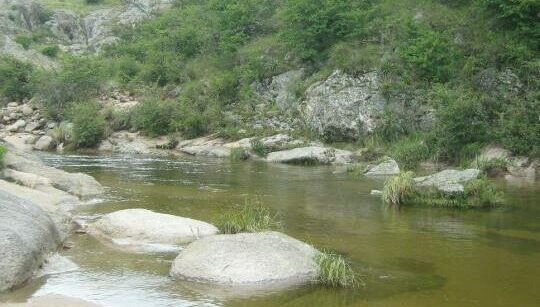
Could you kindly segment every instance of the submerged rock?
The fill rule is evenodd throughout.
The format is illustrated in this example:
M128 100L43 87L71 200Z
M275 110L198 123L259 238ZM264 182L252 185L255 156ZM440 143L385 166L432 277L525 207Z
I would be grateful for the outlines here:
M420 187L433 187L437 188L440 192L452 194L453 193L460 193L464 191L464 187L463 184L475 179L477 179L481 172L480 170L476 169L467 169L465 170L444 170L440 172L427 176L414 178L415 184Z
M6 290L18 285L30 278L41 265L45 259L47 254L56 250L60 243L60 235L54 223L47 213L34 203L15 196L4 191L0 191L0 291Z
M264 232L262 233L249 233L230 235L218 235L202 239L191 244L182 251L174 261L170 273L172 277L204 282L231 285L240 285L253 286L277 283L287 285L305 284L315 281L318 276L318 266L314 258L318 252L311 246L288 236L277 232Z
M370 168L365 174L365 176L389 176L396 175L400 173L400 169L398 164L395 160L391 159L388 159L377 165Z
M205 222L172 215L157 213L144 209L128 209L114 212L106 215L97 221L88 226L88 232L97 237L105 239L118 247L137 252L152 251L166 251L178 249L179 245L189 243L201 238L217 234L219 230L214 226Z

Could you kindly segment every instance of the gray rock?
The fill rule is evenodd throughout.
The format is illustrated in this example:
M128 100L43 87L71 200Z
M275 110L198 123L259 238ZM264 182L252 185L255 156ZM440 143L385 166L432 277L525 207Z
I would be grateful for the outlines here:
M191 155L202 156L220 158L230 157L231 149L227 147L219 145L213 145L209 144L207 145L197 145L185 147L178 149L183 152Z
M363 134L372 131L376 126L376 119L383 111L386 102L379 92L379 83L377 74L373 72L357 77L350 76L340 71L336 71L327 79L313 85L307 90L305 99L300 110L303 118L309 127L318 133L320 137L336 140L343 139L356 139Z
M382 195L382 191L378 190L371 190L370 193L370 195L376 196L380 196Z
M120 248L137 252L146 251L175 250L180 245L192 242L201 238L217 234L218 230L215 226L204 222L182 217L172 215L157 213L143 209L128 209L111 213L104 216L96 222L89 225L88 232L96 237L103 238Z
M245 285L252 286L274 284L298 285L312 282L317 279L319 270L315 260L317 252L313 247L283 234L275 232L265 232L228 235L218 235L202 239L191 244L181 251L173 263L170 273L171 277L197 281L231 285Z
M400 173L400 169L397 162L392 159L388 159L383 162L377 165L370 168L365 174L365 176L389 176L396 175Z
M268 154L266 160L270 162L286 163L297 164L302 164L306 163L309 164L313 163L318 164L330 164L335 161L335 150L332 148L328 148L315 146L306 147L296 148L288 150L279 151Z
M24 114L22 115L28 116L32 114L33 113L33 109L29 106L28 105L24 105L23 107L22 105L21 112Z
M35 204L31 202L17 197L0 190L0 291L6 290L18 285L29 279L40 266L48 253L54 252L60 243L60 237L54 223L45 211Z
M26 121L21 119L19 119L13 124L7 127L7 130L11 132L16 132L21 129L23 129L26 125Z
M276 105L279 110L287 112L296 109L298 103L293 88L296 83L302 80L304 74L302 70L293 70L273 77L262 82L256 82L252 84L253 91L265 104Z
M509 174L505 177L509 180L514 179L519 179L527 181L534 182L536 178L537 161L533 161L531 164L528 157L516 157L509 159L507 167Z
M41 123L38 121L32 121L27 124L24 130L25 132L29 133L34 131L42 127L42 123Z
M7 105L7 107L13 108L18 106L18 103L16 102L9 102Z
M45 135L43 137L42 135L34 145L34 149L42 151L46 151L53 150L55 146L55 142L53 138L51 136Z
M54 187L61 190L82 198L86 198L102 194L103 192L103 188L95 179L88 175L80 173L69 173L52 167L46 166L39 160L25 153L21 152L14 147L10 147L4 159L4 163L6 167L22 172L38 175L49 179Z
M475 179L480 175L481 171L477 169L468 169L464 170L444 170L435 174L427 176L414 178L415 184L420 187L435 187L440 191L444 193L450 193L463 192L464 189L463 184Z

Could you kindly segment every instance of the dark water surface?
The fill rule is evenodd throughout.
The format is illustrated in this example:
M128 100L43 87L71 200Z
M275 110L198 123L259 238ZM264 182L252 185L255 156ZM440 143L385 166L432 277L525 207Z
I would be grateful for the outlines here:
M214 287L170 280L167 275L174 254L135 255L110 249L85 234L73 237L74 247L63 254L80 266L79 271L57 275L35 281L20 289L3 296L0 300L21 300L33 295L55 293L80 298L109 306L418 306L540 306L540 184L519 187L501 184L511 207L487 211L464 211L422 208L393 209L384 207L378 198L369 195L370 189L382 187L381 180L353 179L331 167L304 167L254 162L236 162L185 157L168 159L125 156L104 156L44 155L44 160L49 164L71 171L81 171L92 175L108 189L105 199L84 206L79 209L81 215L95 215L128 208L141 208L213 222L222 214L239 208L246 199L258 199L281 215L283 232L321 248L332 249L347 256L361 275L366 285L356 290L338 290L309 286L278 292L268 290L253 297L243 297L229 289L218 289Z

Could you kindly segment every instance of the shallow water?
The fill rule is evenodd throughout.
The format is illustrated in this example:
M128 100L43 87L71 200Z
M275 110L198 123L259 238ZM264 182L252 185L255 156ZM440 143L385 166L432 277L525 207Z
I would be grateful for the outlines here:
M104 199L92 201L78 209L81 215L92 216L127 208L141 208L213 222L223 213L237 209L247 199L258 200L280 213L283 232L321 248L331 249L348 256L366 284L357 290L337 290L314 286L308 286L282 291L266 290L248 295L244 291L170 280L167 275L174 254L133 255L108 248L87 235L73 236L74 247L62 253L80 266L80 270L36 280L17 290L0 296L0 302L24 300L29 297L53 293L76 297L108 306L433 306L540 306L540 300L540 204L540 185L516 187L500 183L511 206L489 211L464 211L422 208L407 208L399 210L382 206L379 199L369 195L370 189L382 187L381 180L353 179L331 167L301 167L250 161L234 163L228 161L185 157L171 159L124 156L72 156L44 155L44 160L49 164L71 171L81 171L92 175L109 189Z

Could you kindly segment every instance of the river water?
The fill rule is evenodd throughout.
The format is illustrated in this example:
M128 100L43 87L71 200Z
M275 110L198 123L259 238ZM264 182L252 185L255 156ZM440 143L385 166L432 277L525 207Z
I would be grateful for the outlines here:
M382 205L379 198L369 195L370 190L382 187L382 180L353 179L332 167L306 167L264 163L255 161L241 162L190 157L160 158L115 155L111 156L43 155L45 163L71 171L90 173L108 189L103 199L92 201L78 209L79 214L90 217L126 208L141 208L214 222L224 213L239 209L246 200L262 202L280 215L282 232L320 248L334 250L346 256L361 275L364 285L356 290L336 290L313 285L281 291L266 290L256 293L242 293L235 290L168 279L168 271L175 254L155 254L143 255L124 253L105 246L87 235L75 235L72 239L74 247L62 253L79 266L79 270L36 280L17 290L0 296L0 301L15 301L51 293L80 298L107 306L413 306L540 306L540 185L514 186L498 183L505 191L509 206L489 211L470 210L466 211L426 208L389 208Z

